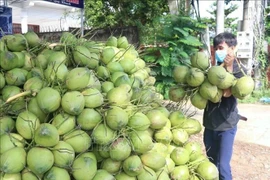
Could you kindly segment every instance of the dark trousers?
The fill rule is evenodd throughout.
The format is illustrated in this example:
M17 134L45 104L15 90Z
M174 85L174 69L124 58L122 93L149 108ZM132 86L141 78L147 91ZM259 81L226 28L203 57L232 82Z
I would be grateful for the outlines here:
M210 161L215 164L219 171L219 180L232 180L232 176L230 162L232 157L234 140L236 134L237 128L237 127L232 128L232 129L224 131L218 131L210 130L205 128L204 133L204 144L206 149L206 153Z

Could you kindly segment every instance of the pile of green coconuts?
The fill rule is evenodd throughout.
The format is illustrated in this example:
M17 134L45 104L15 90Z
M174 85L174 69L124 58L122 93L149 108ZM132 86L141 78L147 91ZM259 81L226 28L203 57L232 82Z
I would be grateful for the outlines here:
M154 86L155 78L149 75L150 69L140 55L134 46L130 44L125 36L116 37L111 35L105 42L92 41L83 37L78 37L69 32L63 32L59 42L51 43L41 40L37 34L29 31L23 34L6 35L0 41L0 180L135 180L213 180L218 179L218 172L216 167L208 160L200 143L189 140L191 136L199 133L202 128L199 121L185 115L181 110L170 110L162 105L163 96L156 92ZM205 86L210 88L210 83L201 76L191 86L199 86L199 81L203 83L201 87ZM198 68L188 71L195 76L202 71ZM187 84L193 75L187 78ZM209 97L214 98L213 92ZM216 89L215 95L220 91Z

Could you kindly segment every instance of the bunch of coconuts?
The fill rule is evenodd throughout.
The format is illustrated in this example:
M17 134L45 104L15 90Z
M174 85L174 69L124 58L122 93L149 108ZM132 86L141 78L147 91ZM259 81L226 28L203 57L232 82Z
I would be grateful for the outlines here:
M255 84L253 78L247 75L243 72L244 76L238 79L234 77L233 73L228 72L223 66L211 66L209 58L205 52L198 51L192 55L190 59L190 63L186 65L179 65L174 67L173 73L173 77L177 85L170 88L169 95L170 100L177 102L181 101L185 98L189 98L192 105L199 109L204 109L209 101L216 103L220 102L223 94L223 90L231 88L232 95L241 100L245 98L251 94L254 89Z

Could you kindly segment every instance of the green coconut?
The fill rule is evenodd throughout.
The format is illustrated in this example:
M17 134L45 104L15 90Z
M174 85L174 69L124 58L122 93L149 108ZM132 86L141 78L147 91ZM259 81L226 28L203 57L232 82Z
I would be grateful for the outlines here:
M24 82L23 88L25 91L29 91L29 90L33 92L38 92L42 89L44 84L43 80L36 76L34 77L29 78L25 83Z
M156 78L152 76L147 77L144 81L144 84L147 86L154 86L156 81ZM139 79L138 80L140 83L140 79L136 78L135 76L135 79Z
M184 98L186 95L186 91L183 87L179 86L172 86L171 88L170 86L169 93L169 99L175 102L179 102L184 99Z
M129 45L129 43L126 36L122 36L118 38L117 41L117 47L120 48L126 49Z
M28 168L24 168L22 172L21 171L21 176L22 180L27 180L25 179L30 180L37 180L41 179L37 176L39 175L37 175Z
M120 63L124 70L124 72L128 73L126 74L131 74L135 72L137 70L136 68L134 59L128 59L124 58L120 60Z
M5 87L6 84L4 75L2 75L4 74L0 72L0 90L4 87Z
M129 104L131 97L131 89L130 85L124 84L121 85L113 88L109 91L108 91L106 96L107 96L108 101L111 105L122 106L120 107L125 107Z
M119 72L124 72L124 70L122 66L119 61L115 61L113 62L109 62L106 66L110 73Z
M144 166L143 172L138 175L137 178L139 180L147 180L145 179L150 180L157 180L157 175L154 170L146 166Z
M43 112L43 111L39 106L37 100L37 98L36 97L32 97L29 102L27 107L29 112L30 112L36 115L37 117L40 121L40 123L46 122L47 118L48 118L48 114Z
M219 173L217 168L214 164L209 161L203 161L205 162L201 162L198 166L196 170L196 171L198 174L198 176L206 180L218 180L219 178Z
M227 73L224 67L220 66L213 66L208 70L207 77L208 79L211 84L216 85L223 83L224 79L225 80Z
M66 44L73 44L77 42L77 39L75 35L70 32L62 32L61 36L60 37L60 42Z
M54 166L44 174L43 178L44 180L48 180L55 179L55 180L60 179L58 180L62 179L69 180L71 179L69 172L66 169L55 166Z
M5 38L1 38L3 39L0 39L0 53L2 51L6 51L7 49L6 45L4 41ZM5 37L5 36L4 35L4 37Z
M44 72L45 77L47 81L54 84L58 84L64 82L65 82L68 72L69 72L67 66L65 64L49 63L47 67Z
M107 126L114 130L119 130L125 127L128 123L128 115L126 111L120 107L115 106L111 106L106 112L105 115L105 119Z
M114 180L115 179L113 175L107 171L103 169L98 169L93 179L91 180Z
M32 78L30 77L35 77L36 76L42 79L44 79L43 69L36 67L33 68L29 71L27 75L27 79Z
M204 82L205 76L203 72L203 71L198 68L195 68L194 67L190 68L190 69L186 76L186 83L192 87L197 87L199 86Z
M127 139L123 138L117 138L110 146L109 150L110 158L113 160L118 161L122 161L129 157L131 154L132 149L130 143Z
M181 127L183 129L190 135L199 134L197 133L201 132L202 128L200 121L196 120L198 119L191 118L187 118L184 122Z
M189 141L191 142L187 142L183 147L189 152L189 161L195 161L199 156L203 155L203 152L202 147L200 143L195 141Z
M6 84L7 83L9 85L21 86L22 85L26 82L26 77L28 73L28 71L24 69L20 68L14 68L10 70L5 73Z
M20 93L21 93L21 89L19 87L12 85L5 85L7 86L3 87L2 92L2 98L5 102L6 101L10 98ZM21 97L19 98L16 99L18 100L23 100L23 98Z
M117 38L114 36L110 36L107 40L105 44L107 46L112 46L117 47Z
M161 111L153 109L153 110L148 111L146 114L146 115L150 121L150 127L153 129L160 129L164 127L169 120Z
M10 70L14 68L20 68L24 66L25 62L25 58L23 57L18 56L18 53L7 51L1 51L0 54L0 60L1 58L0 64L2 69L6 70Z
M97 110L89 108L84 108L82 112L78 115L76 120L77 124L82 128L80 129L87 130L91 130L95 128L102 120L103 118L102 116Z
M139 69L134 73L132 74L133 76L138 78L142 81L143 81L147 78L149 77L149 73L148 68L142 68L144 69Z
M29 31L25 33L24 36L27 41L29 47L32 48L38 46L40 44L41 40L37 34L33 31Z
M89 88L83 91L82 92L83 97L84 95L85 103L85 107L91 108L95 108L101 106L103 104L104 100L103 96L99 90L95 88Z
M57 145L54 146L52 150L54 157L54 164L59 167L66 168L71 166L75 158L75 152L72 146L66 142L64 141L59 141Z
M174 162L176 166L180 165L184 165L189 161L190 157L190 152L186 149L183 147L175 147L177 148L173 148L175 149L171 152L170 157Z
M23 170L26 164L26 152L24 148L20 147L15 147L1 154L0 163L0 171L5 173L10 174L18 173L22 170Z
M172 132L173 137L172 140L175 144L181 146L187 142L189 138L189 135L186 130L179 128L175 128L177 129L173 129Z
M115 83L118 78L122 76L124 76L128 77L128 73L127 75L126 73L121 71L117 71L117 72L112 73L110 77L111 82Z
M110 72L108 68L104 66L98 66L96 69L97 77L100 79L105 80L109 79L110 75Z
M130 176L134 177L142 173L143 171L143 164L139 156L137 155L131 155L133 156L129 156L126 160L123 161L123 169L126 174Z
M164 167L166 163L165 157L160 154L156 152L149 152L142 154L140 157L142 161L143 164L148 167L154 170L155 171L157 171Z
M216 103L220 102L223 95L223 90L222 89L218 89L218 91L215 97L214 98L210 98L209 100L214 103Z
M34 140L36 144L45 147L51 147L56 145L57 144L58 144L60 138L58 132L57 128L53 125L48 123L43 123L35 130L34 135Z
M33 172L37 175L41 175L46 172L53 166L54 162L54 157L52 151L46 148L42 147L33 147L28 151L27 156L27 164L30 170Z
M34 137L34 133L36 129L40 126L40 122L36 115L32 113L29 111L26 110L20 113L19 114L16 119L16 124L15 124L17 132L24 138L27 139L32 139Z
M16 133L9 133L7 134L8 133L1 135L0 138L0 143L1 145L0 150L0 154L4 153L4 152L9 150L15 147L21 147L23 148L25 144L25 142L24 138L20 135Z
M38 93L36 97L37 97L37 101L38 105L43 112L46 113L50 113L55 111L60 107L61 103L61 98L60 93L56 90L50 87L43 87Z
M236 83L232 86L231 91L232 89L232 94L236 97L240 99L243 99L252 93L255 87L255 84L253 78L249 76L244 76L239 79L237 79Z
M79 129L77 129L63 135L63 141L64 141L72 146L72 147L76 153L80 153L84 152L90 147L92 143L92 141L91 137L86 133L87 132Z
M198 68L202 70L207 70L210 66L210 62L209 58L205 52L203 52L199 51L195 53L191 56L190 61L192 66Z
M74 115L79 115L83 110L85 106L85 101L84 97L82 93L78 91L67 91L62 97L61 102L61 106L64 111L69 114Z
M236 79L233 74L232 74L228 72L226 72L226 75L224 80L218 84L217 85L218 88L221 89L227 89L231 87L235 83Z
M24 53L25 61L24 66L22 68L28 71L29 71L35 66L35 62L33 58L32 59L32 55L28 52L26 51L22 51L23 55Z
M115 175L116 180L137 180L137 177L135 176L130 176L124 172L121 172Z
M201 96L205 99L210 100L208 99L213 99L217 94L218 93L218 89L217 86L212 84L206 79L201 85L199 88L199 92Z
M22 178L21 173L15 173L9 174L2 172L0 174L0 179L3 180L21 180Z
M119 77L115 80L114 85L116 87L120 86L122 84L126 84L131 85L131 81L128 75L123 75Z
M73 57L75 62L80 66L87 67L91 69L93 69L97 67L99 63L98 58L99 57L95 57L95 54L90 52L88 48L84 46L76 46L73 51Z
M136 112L135 114L130 117L129 118L128 122L128 126L135 130L141 131L146 130L149 128L151 123L147 116L141 112Z
M52 51L50 55L48 55L48 59L47 57L48 63L52 63L58 66L60 65L58 64L65 64L67 61L67 54L66 56L65 52L61 51Z
M7 39L6 43L9 50L13 52L19 52L27 49L27 39L21 34L15 34L13 35L12 36L12 37Z
M171 180L168 173L167 172L163 170L160 170L156 172L157 178L157 180Z
M74 68L68 72L66 79L66 85L69 90L80 90L84 88L88 85L91 73L89 69L88 68L80 67L76 67L78 68Z
M115 139L116 135L116 131L113 130L107 126L103 123L100 123L92 132L91 136L93 140L96 144L102 145L106 145L110 143Z
M163 128L154 132L154 140L155 138L156 142L160 142L165 144L169 144L172 140L173 136L171 130L168 128Z
M172 111L169 116L169 120L170 120L172 128L173 127L181 127L183 123L184 123L187 118L183 112L181 111Z
M100 168L105 170L111 174L117 174L121 169L122 162L121 161L117 161L110 158L107 158L103 160L100 166Z
M57 129L59 135L63 135L69 132L74 129L76 125L76 121L75 116L71 115L67 113L62 112L58 114L55 114L51 122L51 124L55 126Z
M103 83L102 81L101 88L102 92L105 93L109 92L110 90L114 88L114 83L110 81L104 81Z
M15 127L15 120L11 118L13 117L8 116L4 116L0 117L0 136L6 133L9 133L13 131Z
M175 81L175 82L180 83L186 83L186 78L185 78L187 74L189 71L189 67L184 65L178 65L180 66L175 66L173 70L173 74L172 75Z
M139 154L141 154L145 153L149 151L154 147L154 142L153 144L152 138L148 131L146 130L144 131L133 131L128 135L131 141L133 149L133 151Z
M178 165L180 166L176 166L174 170L173 170L171 174L171 178L174 180L188 180L190 179L190 175L188 166L186 165Z
M43 69L46 69L48 62L48 61L45 55L41 53L36 56L38 57L35 57L34 62L35 62L35 66Z
M142 69L144 69L146 67L146 63L145 60L144 60L138 56L138 52L134 49L132 49L134 50L130 49L126 52L132 51L132 53L136 58L134 60L135 65L137 70ZM125 53L124 56L125 57L127 53Z
M200 94L201 93L197 92L193 94L190 98L191 104L197 108L200 109L204 109L206 107L207 103L207 99L203 98Z
M79 155L78 156L74 161L72 165L72 170L73 168L72 175L75 179L86 180L93 179L97 171L97 161L95 155L91 152L86 152Z
M101 61L105 64L107 65L108 63L118 60L121 56L120 52L119 54L120 50L116 47L112 46L108 46L104 47L101 53Z

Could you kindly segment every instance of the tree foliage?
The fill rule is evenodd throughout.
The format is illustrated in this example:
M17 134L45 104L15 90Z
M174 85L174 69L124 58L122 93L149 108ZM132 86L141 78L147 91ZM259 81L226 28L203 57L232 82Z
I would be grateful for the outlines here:
M159 19L158 23L160 27L156 34L157 34L157 41L163 45L153 48L149 48L143 58L147 63L153 63L152 69L156 80L156 90L163 95L164 95L165 99L168 99L168 92L170 87L174 85L174 80L172 76L172 72L175 66L182 64L190 64L190 55L198 51L199 47L200 48L204 46L200 40L200 34L205 33L206 26L194 19L188 16L185 16L182 14L177 15L170 15L164 16Z
M95 28L99 28L120 26L126 26L135 25L139 23L144 25L151 22L154 18L159 16L169 11L168 3L167 0L131 0L133 1L127 0L85 0L85 22L87 26Z
M235 17L235 18L229 16L238 9L238 5L230 3L228 3L224 10L225 19L224 24L225 30L234 34L236 33L237 29L237 24L236 20L239 18ZM212 16L209 18L202 18L201 20L208 25L209 29L209 31L213 34L215 34L216 28L216 20L217 6L216 2L211 5L210 10L207 10L207 12Z

